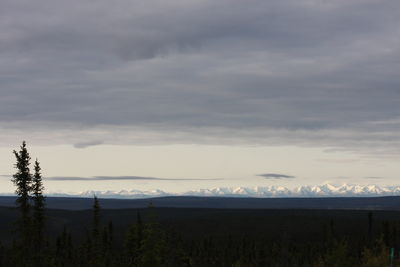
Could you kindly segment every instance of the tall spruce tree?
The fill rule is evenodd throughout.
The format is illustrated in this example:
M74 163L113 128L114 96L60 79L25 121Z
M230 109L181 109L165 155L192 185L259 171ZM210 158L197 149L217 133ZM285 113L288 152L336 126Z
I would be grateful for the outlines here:
M93 239L98 240L99 240L100 236L100 205L97 197L95 196L94 195L93 209L93 213L92 230L92 235Z
M165 266L166 255L165 254L167 245L165 241L165 234L162 230L157 220L157 216L152 203L150 203L148 210L147 216L148 220L143 230L143 240L141 244L139 259L139 266L156 267Z
M16 192L17 196L16 204L21 213L21 217L18 223L18 229L22 237L22 241L25 246L29 244L31 235L30 232L31 225L30 210L30 201L32 186L32 176L29 169L30 161L30 156L27 150L25 141L23 141L19 151L13 151L17 161L15 165L17 172L13 176L12 182L17 186Z
M27 150L25 141L23 141L19 151L12 151L16 158L16 163L14 166L17 170L13 176L12 181L17 187L15 192L17 195L16 203L17 207L20 212L20 217L17 221L17 232L20 239L14 242L13 249L14 260L13 264L16 266L32 266L32 237L31 232L32 226L30 198L31 198L32 182L32 177L29 166L30 164L30 156Z
M137 216L137 222L136 224L132 224L127 233L125 245L126 255L126 265L129 266L138 266L140 259L141 252L143 240L143 228L144 228L140 213L138 211Z
M95 196L94 195L93 212L92 230L91 245L91 254L90 259L89 266L101 266L103 265L102 260L101 241L100 228L101 227L100 222L100 205L97 197Z
M44 216L45 203L45 199L43 195L44 188L42 180L41 168L37 158L34 165L34 173L32 182L32 186L33 212L33 218L32 229L33 239L35 254L39 256L42 248L43 243L44 221L45 217ZM40 257L37 257L37 265L40 266Z

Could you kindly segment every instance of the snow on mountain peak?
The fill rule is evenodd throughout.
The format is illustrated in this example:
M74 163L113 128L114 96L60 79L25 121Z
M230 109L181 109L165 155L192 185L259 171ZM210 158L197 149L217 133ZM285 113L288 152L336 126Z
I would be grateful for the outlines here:
M169 193L158 189L147 191L134 190L106 191L87 191L76 194L70 194L71 196L92 197L95 195L99 197L124 198L143 198L150 197L173 196L204 196L249 197L259 197L263 198L280 197L357 197L380 196L400 196L400 186L388 186L382 187L374 184L366 185L359 185L349 184L335 185L328 183L320 185L312 186L305 185L290 189L283 186L272 186L238 187L234 188L226 187L220 187L209 189L203 189L193 190L181 193Z

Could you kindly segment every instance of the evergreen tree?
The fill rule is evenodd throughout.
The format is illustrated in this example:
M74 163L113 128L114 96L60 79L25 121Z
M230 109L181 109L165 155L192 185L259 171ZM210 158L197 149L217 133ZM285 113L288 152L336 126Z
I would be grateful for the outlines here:
M105 266L110 266L112 262L114 257L113 252L113 238L114 240L113 233L113 225L112 221L109 221L108 225L103 227L102 238L102 245L101 250L102 248L104 261Z
M113 246L114 236L114 229L113 222L110 220L108 224L108 246L109 246L111 250Z
M92 231L92 238L98 242L99 241L100 231L100 207L99 202L96 196L94 196L93 212Z
M98 200L96 196L94 196L93 213L92 227L91 248L92 250L90 262L89 266L102 266L102 256L101 245L100 224L100 205Z
M362 266L369 267L381 267L390 266L390 255L389 257L390 249L384 243L383 239L381 238L376 241L375 247L371 248L364 248L363 252L362 253Z
M144 228L142 220L139 211L137 214L137 222L130 227L127 234L126 239L125 245L127 261L126 264L128 266L138 266L140 258L143 240L143 228Z
M1 242L1 239L0 241L0 267L3 266L4 262L3 264L3 259L4 255L3 257L4 252L4 248Z
M13 181L17 188L16 190L17 198L16 203L19 210L20 210L21 216L20 220L18 222L18 230L21 236L22 240L22 246L24 251L22 252L26 256L30 249L31 234L30 201L32 186L32 176L29 169L30 161L30 156L27 150L25 141L23 141L19 151L13 151L17 161L15 165L17 172L13 176L12 182Z
M32 183L33 203L33 233L33 239L36 262L36 266L41 266L41 262L40 257L41 252L43 243L44 219L45 197L44 199L43 193L44 187L42 182L41 169L39 162L36 160L34 165L34 169L35 173L34 174Z
M370 210L370 212L368 212L368 243L371 243L372 239L372 228L373 218L373 214Z
M71 234L67 232L66 226L64 226L63 231L60 236L57 237L56 242L56 247L55 254L56 262L55 266L73 266L72 258L73 256L73 251Z
M157 221L156 214L153 206L151 202L148 209L148 222L145 224L143 232L143 240L141 246L139 258L139 266L154 267L158 267L165 266L165 259L166 245L164 233L160 227L159 223Z

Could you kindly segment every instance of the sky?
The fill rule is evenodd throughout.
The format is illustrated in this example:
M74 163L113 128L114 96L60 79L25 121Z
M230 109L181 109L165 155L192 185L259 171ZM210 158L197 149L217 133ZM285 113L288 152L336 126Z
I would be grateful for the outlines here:
M326 183L344 183L390 185L400 185L400 77L400 2L395 0L281 0L277 1L209 0L131 1L1 0L0 8L0 193L15 190L9 178L15 171L12 150L17 149L25 139L32 158L38 158L42 165L46 189L50 192L76 192L84 190L155 189L177 192L199 188L280 185L289 187Z

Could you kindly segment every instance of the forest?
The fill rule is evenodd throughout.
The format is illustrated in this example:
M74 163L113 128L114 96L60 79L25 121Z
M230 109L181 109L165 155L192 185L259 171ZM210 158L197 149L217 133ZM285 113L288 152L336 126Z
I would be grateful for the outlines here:
M356 210L249 209L160 208L149 201L147 208L124 209L102 209L101 200L94 195L92 209L76 211L46 208L40 162L34 161L33 175L30 171L30 157L24 141L19 151L14 151L16 172L13 177L17 198L15 207L0 207L0 266L183 266L339 266L399 266L400 215L398 211Z

